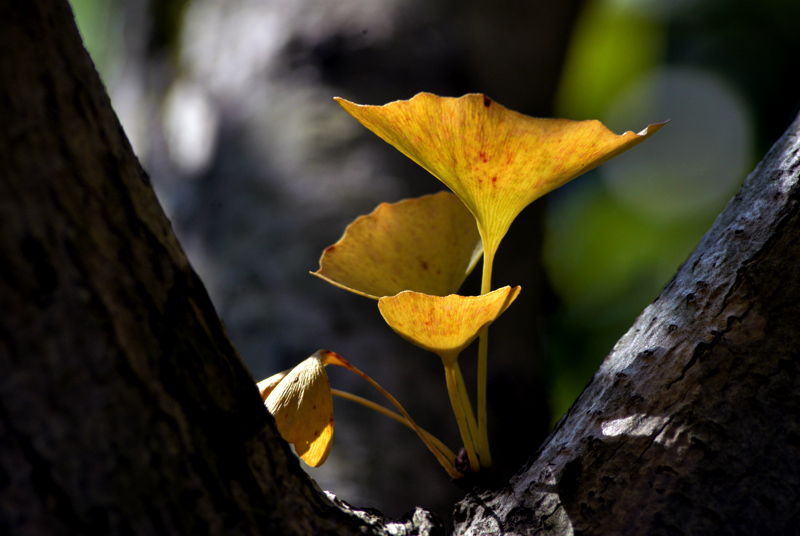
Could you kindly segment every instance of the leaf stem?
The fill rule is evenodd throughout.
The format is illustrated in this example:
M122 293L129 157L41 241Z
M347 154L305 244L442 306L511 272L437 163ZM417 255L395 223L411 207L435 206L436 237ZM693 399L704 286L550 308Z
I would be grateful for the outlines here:
M481 464L485 467L490 467L492 463L488 437L487 408L487 383L488 361L488 325L481 332L479 339L477 375L478 434L479 439L477 447L480 454ZM481 294L491 293L491 283L493 263L497 245L484 241L484 253L482 279Z
M458 394L462 405L466 410L466 415L471 435L474 439L478 436L479 430L475 416L461 371L457 361L455 363L456 382L458 387ZM479 457L480 459L480 453L478 450Z
M375 402L357 395L336 389L331 389L332 394L339 397L362 405L380 413L404 425L413 431L414 429L403 416ZM452 450L447 447L444 443L431 433L420 427L418 428L438 450L447 457L454 466L456 457Z
M467 411L472 412L471 408L464 406L464 399L460 396L459 382L458 380L461 376L458 370L458 365L456 359L443 359L448 391L463 443L468 455L471 470L476 473L480 470L481 465L475 447L477 438L473 437L474 431L470 429L469 422L470 421ZM467 398L466 403L470 404ZM461 382L463 385L463 378Z
M398 410L403 416L409 425L417 434L423 442L434 455L442 466L448 473L451 478L456 479L463 477L463 474L456 470L454 462L455 458L451 461L430 441L424 432L415 422L399 402L393 396L370 377L351 364L343 358L334 352L326 351L323 355L323 364L332 364L341 366L360 376L367 381L382 393Z

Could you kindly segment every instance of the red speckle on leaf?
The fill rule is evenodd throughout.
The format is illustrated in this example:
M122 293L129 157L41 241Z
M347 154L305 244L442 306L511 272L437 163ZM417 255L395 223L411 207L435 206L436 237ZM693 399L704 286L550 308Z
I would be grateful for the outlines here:
M482 162L487 162L487 158L485 153L484 151L480 151L479 154L479 156Z
M428 270L428 266L427 262L423 261L421 261L421 265L422 269L427 271Z
M483 98L484 105L485 107L489 107L490 106L492 102L491 99L484 95Z
M493 186L496 186L497 178L496 176L493 176L491 180Z

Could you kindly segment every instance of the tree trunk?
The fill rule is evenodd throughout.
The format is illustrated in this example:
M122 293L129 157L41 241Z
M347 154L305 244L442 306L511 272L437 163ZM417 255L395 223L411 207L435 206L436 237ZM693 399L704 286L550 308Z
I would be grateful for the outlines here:
M800 533L800 279L800 219L798 213L800 154L800 115L747 180L679 271L607 357L594 378L527 467L502 488L469 495L457 508L457 534L704 534L783 535Z
M188 263L122 131L77 32L66 2L34 0L0 4L0 371L0 532L7 534L261 534L443 534L440 522L422 509L397 522L351 508L317 490L278 435L247 370L229 341L200 281ZM529 533L666 534L692 533L788 534L800 524L800 381L798 355L800 304L797 173L800 168L800 118L747 181L684 266L618 345L530 465L503 487L471 493L456 509L457 532L465 534Z
M318 491L278 435L247 370L229 340L200 281L190 267L115 116L102 85L81 42L67 2L37 1L0 3L0 331L0 534L314 534L319 533L358 534L367 523L378 534L385 525L380 518L363 514L359 518ZM433 525L425 511L413 518L417 526ZM403 522L391 527L403 534Z

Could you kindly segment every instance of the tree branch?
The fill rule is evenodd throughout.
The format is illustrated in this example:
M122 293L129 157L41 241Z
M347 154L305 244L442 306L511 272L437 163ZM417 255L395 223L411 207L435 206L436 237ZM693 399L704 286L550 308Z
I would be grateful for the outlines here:
M0 392L0 531L14 534L115 533L236 534L442 534L436 517L420 509L398 522L355 509L318 491L279 437L248 372L230 342L199 280L189 265L120 126L79 37L66 1L33 0L0 6ZM675 277L616 346L585 391L536 456L506 487L472 493L456 510L459 534L507 533L690 534L715 533L786 534L800 524L800 370L798 361L800 305L800 235L797 174L800 167L799 118L753 173Z
M398 522L351 508L326 496L313 484L279 436L248 371L231 344L202 285L186 259L123 132L80 38L67 1L34 0L0 5L0 301L0 532L12 534L348 534L434 534L443 530L437 518L421 510Z
M800 277L800 221L798 217L798 171L800 167L800 116L750 176L672 280L613 349L588 386L530 463L502 489L472 493L456 511L457 534L515 533L534 534L793 534L800 525L800 343Z

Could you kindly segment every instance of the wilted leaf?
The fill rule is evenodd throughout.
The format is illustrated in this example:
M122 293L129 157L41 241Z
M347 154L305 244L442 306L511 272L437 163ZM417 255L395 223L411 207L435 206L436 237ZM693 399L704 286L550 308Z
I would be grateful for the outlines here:
M477 337L481 329L495 320L516 298L520 290L520 286L514 288L507 286L480 296L467 296L451 295L443 297L427 295L409 291L403 292L395 296L381 298L378 304L382 315L391 328L404 338L416 345L440 355L446 364L456 359L459 353Z
M262 398L262 401L266 401L267 398L284 377L291 371L291 369L286 371L281 372L267 378L257 383L257 388L258 388Z
M336 98L342 107L368 128L430 172L456 193L475 216L487 252L493 254L512 222L522 209L536 199L641 142L662 127L664 123L651 125L639 133L628 132L617 136L598 121L580 121L534 118L509 110L481 94L468 94L458 98L439 97L429 93L421 93L409 100L392 102L383 106L364 106Z
M332 447L333 419L332 395L329 382L325 369L322 351L319 351L289 371L269 378L259 383L266 407L274 417L281 436L289 443L294 444L296 453L310 466L317 467L324 463Z
M440 193L402 201L393 204L383 203L370 215L360 217L349 225L340 241L326 249L320 260L320 269L313 274L345 289L376 299L409 290L435 295L444 295L455 293L476 264L482 251L479 234L473 216L456 196L448 192Z

